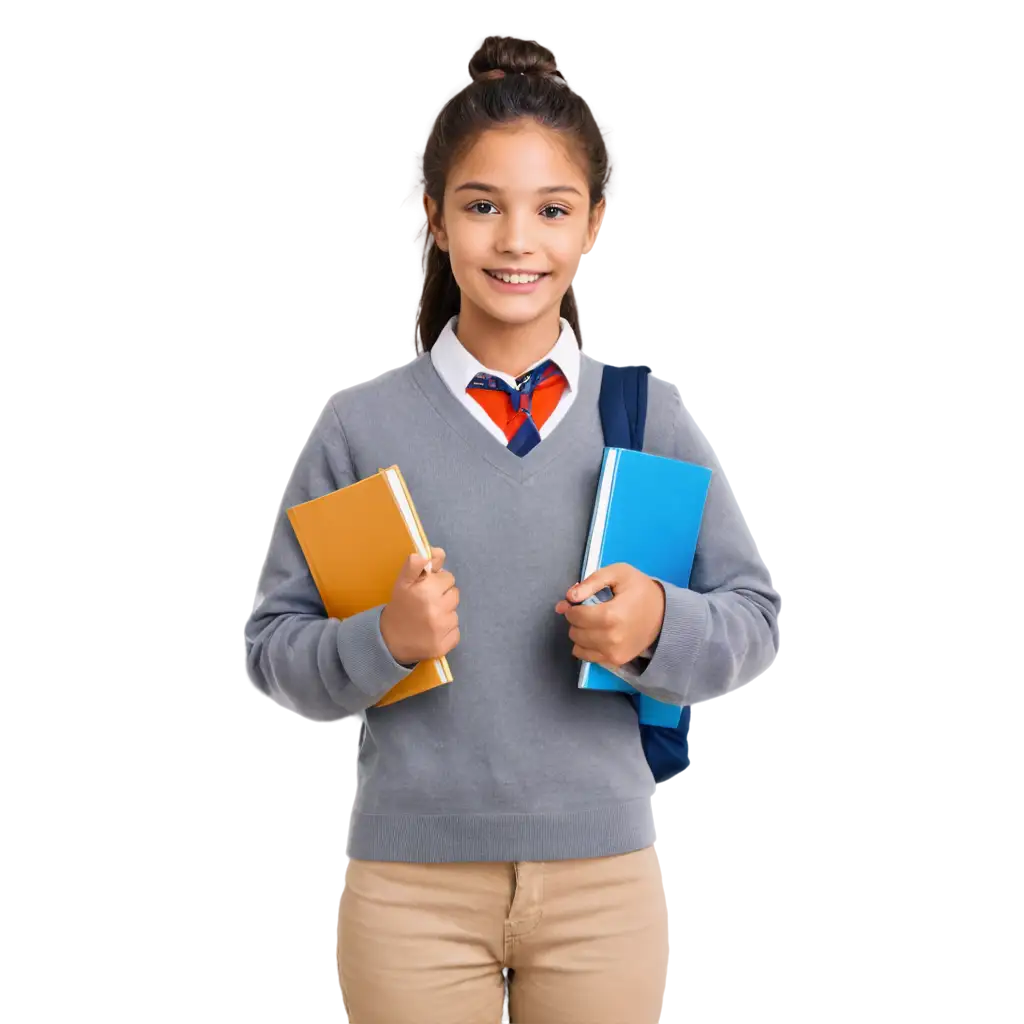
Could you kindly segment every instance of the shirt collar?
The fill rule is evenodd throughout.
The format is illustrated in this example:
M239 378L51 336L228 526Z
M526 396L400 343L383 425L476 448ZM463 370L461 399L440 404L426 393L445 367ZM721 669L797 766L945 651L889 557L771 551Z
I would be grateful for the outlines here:
M456 313L445 325L430 351L434 366L453 394L464 394L468 386L477 373L484 372L501 378L515 388L515 378L503 372L486 367L461 343L455 332L458 318ZM560 317L561 332L557 341L548 353L522 372L532 369L547 359L553 360L565 376L568 388L573 391L577 390L580 373L580 352L573 329L566 318Z

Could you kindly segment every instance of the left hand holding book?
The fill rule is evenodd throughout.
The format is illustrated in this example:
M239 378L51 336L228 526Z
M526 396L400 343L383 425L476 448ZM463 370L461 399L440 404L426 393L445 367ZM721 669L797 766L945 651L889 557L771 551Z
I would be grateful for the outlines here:
M574 643L573 656L616 669L638 657L655 643L661 631L665 610L665 593L660 583L628 563L620 562L599 569L567 591L566 597L555 604L556 613L563 614L570 625L569 637ZM583 604L604 588L611 588L613 598L594 605Z

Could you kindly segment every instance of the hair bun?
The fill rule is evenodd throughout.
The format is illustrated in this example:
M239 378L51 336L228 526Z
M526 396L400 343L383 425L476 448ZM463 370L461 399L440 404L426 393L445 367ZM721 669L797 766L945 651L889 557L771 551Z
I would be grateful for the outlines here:
M488 36L469 62L469 72L474 82L519 74L535 77L564 79L557 67L553 53L535 41L510 37Z

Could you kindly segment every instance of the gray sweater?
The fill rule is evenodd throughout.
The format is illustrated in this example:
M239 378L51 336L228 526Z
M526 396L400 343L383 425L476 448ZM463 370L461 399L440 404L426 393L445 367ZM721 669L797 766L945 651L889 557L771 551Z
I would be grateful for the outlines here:
M603 364L581 352L579 391L562 423L523 458L502 447L449 391L426 353L371 380L343 389L329 398L301 451L282 498L245 633L247 673L253 683L276 702L311 720L328 721L357 715L361 720L355 798L346 851L350 858L412 862L548 860L612 855L643 848L656 840L651 805L655 784L642 750L636 712L625 694L577 689L579 666L565 619L553 609L580 573L604 446L598 403ZM286 508L360 480L393 463L401 467L431 545L443 547L460 592L460 643L447 655L455 681L380 709L371 706L412 670L395 661L380 636L380 605L342 620L328 618L286 515ZM666 592L665 617L653 658L634 682L637 689L659 700L690 706L734 690L766 670L778 652L780 600L713 451L681 401L677 388L651 374L644 451L706 465L712 476L688 589L661 580Z

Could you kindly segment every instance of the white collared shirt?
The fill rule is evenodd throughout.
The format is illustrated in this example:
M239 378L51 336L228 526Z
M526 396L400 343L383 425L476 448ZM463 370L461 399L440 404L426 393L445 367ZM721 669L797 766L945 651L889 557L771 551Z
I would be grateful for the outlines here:
M465 347L455 333L458 318L458 313L449 319L430 351L433 364L439 375L454 395L496 439L506 446L509 442L503 431L467 389L476 374L482 372L500 378L516 388L515 378L503 372L484 366ZM548 436L566 414L577 392L580 372L580 353L575 334L568 320L560 316L561 331L558 339L549 352L526 369L524 373L548 359L553 360L565 376L567 383L555 408L539 429L541 441Z

